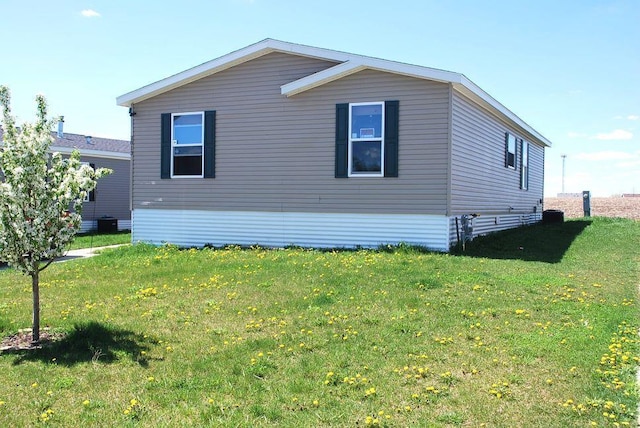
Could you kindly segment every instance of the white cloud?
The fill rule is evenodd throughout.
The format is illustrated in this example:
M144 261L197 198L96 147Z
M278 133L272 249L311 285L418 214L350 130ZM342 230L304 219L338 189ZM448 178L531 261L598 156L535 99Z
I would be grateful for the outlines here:
M102 16L97 11L90 9L84 9L86 10L82 10L81 13L83 16L89 18L98 17Z
M601 152L580 153L572 157L575 159L590 161L603 161L624 160L628 160L636 158L638 156L631 153L619 151L599 151Z
M633 138L633 134L627 130L617 129L613 131L608 133L598 133L590 139L603 140L629 140Z
M621 162L616 164L617 167L623 169L640 168L640 159L636 159L638 160L632 160L625 162ZM637 171L633 171L633 174L636 179L637 177Z
M640 115L628 115L626 118L629 120L636 121L640 120Z

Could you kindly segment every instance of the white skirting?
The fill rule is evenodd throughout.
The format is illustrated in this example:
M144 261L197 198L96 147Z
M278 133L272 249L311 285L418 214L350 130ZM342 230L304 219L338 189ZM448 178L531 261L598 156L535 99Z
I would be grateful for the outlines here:
M84 233L93 231L97 230L97 220L88 220L82 222L81 226L80 233ZM120 231L127 230L131 230L132 220L122 220L118 219L118 230Z
M220 246L230 244L281 247L291 245L320 248L376 247L380 245L404 243L423 246L436 251L449 251L449 220L447 216L427 215L378 214L289 213L277 212L246 212L179 210L137 209L132 212L132 242L147 242L158 245L165 243L170 243L181 246L198 247L206 245Z

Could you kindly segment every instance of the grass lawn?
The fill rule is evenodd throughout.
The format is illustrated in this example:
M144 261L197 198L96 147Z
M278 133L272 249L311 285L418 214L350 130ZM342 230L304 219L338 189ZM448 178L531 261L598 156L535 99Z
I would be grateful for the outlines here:
M315 427L319 426L538 427L635 426L636 399L635 370L638 360L638 288L640 268L640 221L595 218L556 225L538 225L473 241L464 255L431 254L410 248L326 252L296 249L227 249L183 250L137 244L106 251L97 257L55 264L42 273L42 323L68 334L65 339L39 351L0 353L0 426L264 426ZM11 270L0 271L0 337L30 325L31 298L29 280Z
M70 247L70 249L92 248L120 244L127 244L131 242L131 234L128 230L115 233L107 234L92 233L78 234L75 238Z

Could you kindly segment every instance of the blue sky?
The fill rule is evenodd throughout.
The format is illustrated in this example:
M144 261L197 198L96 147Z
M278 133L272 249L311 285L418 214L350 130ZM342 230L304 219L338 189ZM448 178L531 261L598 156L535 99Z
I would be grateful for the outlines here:
M551 197L562 190L562 155L566 155L565 192L591 191L595 197L640 191L640 0L432 1L325 0L321 2L277 0L126 1L116 0L93 1L67 0L39 2L23 0L0 0L0 83L12 89L12 108L19 121L33 121L36 93L46 94L52 115L65 115L65 131L79 134L128 139L130 126L127 110L116 105L115 97L268 37L281 40L432 67L462 73L554 143L546 152L545 194Z

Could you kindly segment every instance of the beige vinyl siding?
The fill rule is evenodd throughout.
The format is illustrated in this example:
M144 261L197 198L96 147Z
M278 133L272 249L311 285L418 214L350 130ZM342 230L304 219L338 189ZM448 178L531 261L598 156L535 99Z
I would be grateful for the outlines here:
M133 208L325 213L446 214L447 200L449 105L450 85L369 70L360 72L288 98L280 94L280 86L335 65L330 62L287 54L272 53L149 99L135 105L133 144L134 173ZM400 100L399 145L399 178L335 178L335 107L336 103ZM160 179L160 114L196 111L216 110L215 179Z
M81 156L81 161L94 164L96 168L109 168L113 170L112 174L106 176L99 179L95 192L95 201L85 202L83 205L83 221L88 221L97 219L104 216L114 217L119 220L131 220L130 205L130 161L114 159L85 156Z
M468 213L477 213L482 215L523 214L541 210L543 178L544 147L534 144L530 138L507 125L454 91L452 99L452 142L451 173L451 215L458 215ZM529 190L520 190L521 156L521 147L517 145L516 170L505 167L505 132L513 133L518 139L522 138L529 143Z

